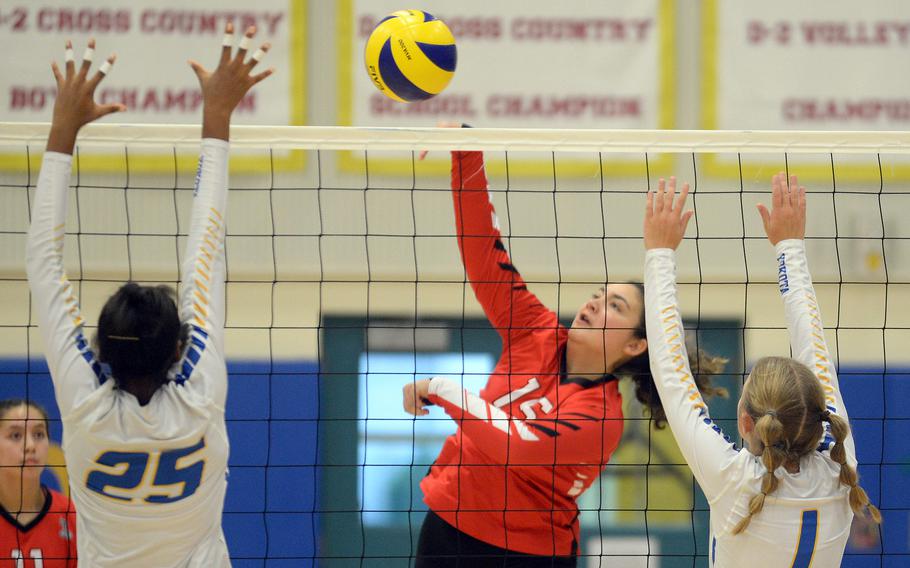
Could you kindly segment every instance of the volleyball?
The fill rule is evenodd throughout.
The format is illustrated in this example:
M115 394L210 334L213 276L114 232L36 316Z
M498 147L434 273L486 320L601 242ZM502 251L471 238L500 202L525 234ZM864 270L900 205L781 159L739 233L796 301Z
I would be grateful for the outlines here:
M401 10L393 13L382 19L372 32L365 46L365 65L371 81L382 93L397 101L410 102L429 99L443 91L452 79L456 67L457 55L454 37L444 22L421 10Z

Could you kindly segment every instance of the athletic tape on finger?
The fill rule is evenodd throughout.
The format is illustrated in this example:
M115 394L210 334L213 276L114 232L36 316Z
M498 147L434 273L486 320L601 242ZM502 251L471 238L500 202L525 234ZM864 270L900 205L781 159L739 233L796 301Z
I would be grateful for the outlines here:
M259 62L265 56L266 52L266 51L260 48L251 56L252 60Z
M232 47L233 45L233 34L231 33L225 33L223 37L222 44L223 47Z
M239 45L239 49L242 50L248 50L251 42L251 38L249 36L245 35L241 38Z
M66 63L73 62L74 60L74 50L70 47L71 48L66 48L65 53L65 61Z
M93 60L94 48L90 47L87 47L83 55L83 62L87 62L91 63Z
M112 62L109 60L105 60L103 64L100 66L99 71L101 74L106 75L108 74L112 67Z

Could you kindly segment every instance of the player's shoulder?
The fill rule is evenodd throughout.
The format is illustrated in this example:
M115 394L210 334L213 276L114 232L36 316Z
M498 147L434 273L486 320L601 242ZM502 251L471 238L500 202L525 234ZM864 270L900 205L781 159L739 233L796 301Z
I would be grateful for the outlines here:
M20 525L18 521L4 509L0 506L0 533L10 531L14 533L19 532L27 533L44 538L45 533L53 534L61 527L68 527L70 522L75 522L75 506L69 498L61 493L42 485L42 489L45 495L45 500L41 511L33 520L26 525Z
M527 324L536 343L540 345L540 351L544 353L550 351L561 355L568 340L568 329L560 323L557 314L543 303L535 296L531 296L526 299L531 303L530 307L533 311L533 317Z
M738 485L741 490L752 492L756 487L760 487L761 481L766 471L760 457L753 454L746 448L738 446L722 433L718 433L728 445L727 450L722 453L722 459L715 464L722 477L728 480L728 485Z
M67 496L62 493L46 487L50 500L50 504L48 510L49 513L70 513L75 511L75 506L72 500Z

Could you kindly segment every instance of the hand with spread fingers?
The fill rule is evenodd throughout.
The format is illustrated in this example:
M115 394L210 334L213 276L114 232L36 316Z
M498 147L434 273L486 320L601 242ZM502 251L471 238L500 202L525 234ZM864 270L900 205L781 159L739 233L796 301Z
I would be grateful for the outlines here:
M766 234L772 246L785 239L804 239L805 235L806 211L806 192L805 187L799 185L797 175L791 175L788 180L784 171L772 177L772 208L770 212L763 204L758 204L757 207L761 216Z
M644 241L647 249L664 248L677 249L685 233L687 225L695 211L687 211L683 212L689 192L689 184L684 182L680 195L676 199L676 177L670 177L668 185L662 177L659 181L657 192L648 191L644 228Z
M247 54L256 30L254 26L250 26L242 36L235 54L233 47L233 38L234 28L232 23L227 23L218 66L214 71L209 71L196 61L192 60L188 61L199 81L202 92L204 105L203 138L219 138L228 141L230 117L233 111L251 88L272 74L275 70L271 68L257 74L252 74L252 70L265 55L271 46L268 42L264 44L247 59Z
M77 71L71 41L66 41L65 62L65 69L62 73L56 62L51 64L57 87L57 94L54 106L51 131L48 140L47 150L61 153L72 154L78 132L82 126L111 113L126 110L123 104L97 104L94 99L94 94L97 87L111 69L117 56L111 55L90 78L89 73L94 55L95 39L90 39L81 64Z

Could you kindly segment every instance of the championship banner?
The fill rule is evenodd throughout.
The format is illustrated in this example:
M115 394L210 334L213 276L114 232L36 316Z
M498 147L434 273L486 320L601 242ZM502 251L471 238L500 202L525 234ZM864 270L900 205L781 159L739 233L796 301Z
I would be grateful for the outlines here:
M457 67L450 85L440 94L423 102L402 103L385 96L374 86L364 67L364 48L372 30L385 16L404 7L395 0L338 0L338 125L397 127L408 126L432 127L441 121L467 122L476 127L590 129L669 129L674 127L674 21L672 0L649 0L631 3L612 0L594 3L572 3L572 10L560 3L529 3L518 0L499 1L465 0L458 3L430 0L420 5L420 9L443 21L453 33L457 48ZM411 163L376 163L371 160L370 171L409 173ZM511 171L527 174L551 172L551 164L524 164ZM628 164L610 162L612 174L640 174ZM342 168L363 168L363 164L349 155L342 162ZM589 175L591 159L577 175Z
M305 32L305 4L292 0L227 0L199 5L175 0L138 0L130 2L111 0L41 0L34 2L6 2L0 5L0 47L6 55L0 80L0 121L50 122L57 88L49 64L55 60L62 69L65 40L72 39L77 69L89 38L94 37L97 44L91 74L113 52L118 59L95 93L98 103L123 103L128 111L104 117L106 123L140 123L197 124L201 121L202 100L196 77L186 61L193 58L211 70L217 65L221 41L227 21L235 24L235 46L248 26L257 26L252 50L268 40L273 47L260 65L264 69L274 66L278 72L251 91L234 112L232 124L279 125L303 124L305 116L305 58L303 36ZM174 171L174 157L130 156L130 169L142 171ZM252 171L271 166L267 161L242 156L232 160L232 170ZM107 158L93 156L80 160L80 166L90 171L104 170ZM0 168L23 169L25 164L13 164L0 153ZM301 155L286 154L280 159L300 161Z
M910 4L892 2L872 3L860 10L850 0L833 0L825 3L821 12L818 3L800 3L772 0L758 4L708 0L703 4L702 65L703 69L701 127L707 129L759 130L815 130L838 131L863 130L910 130L910 75L900 72L907 64L907 51L910 46ZM881 176L872 160L858 158L834 169L840 179L876 179ZM739 165L729 162L715 163L709 173L738 174ZM831 178L832 166L820 158L813 176ZM909 169L899 174L903 179L910 175Z

